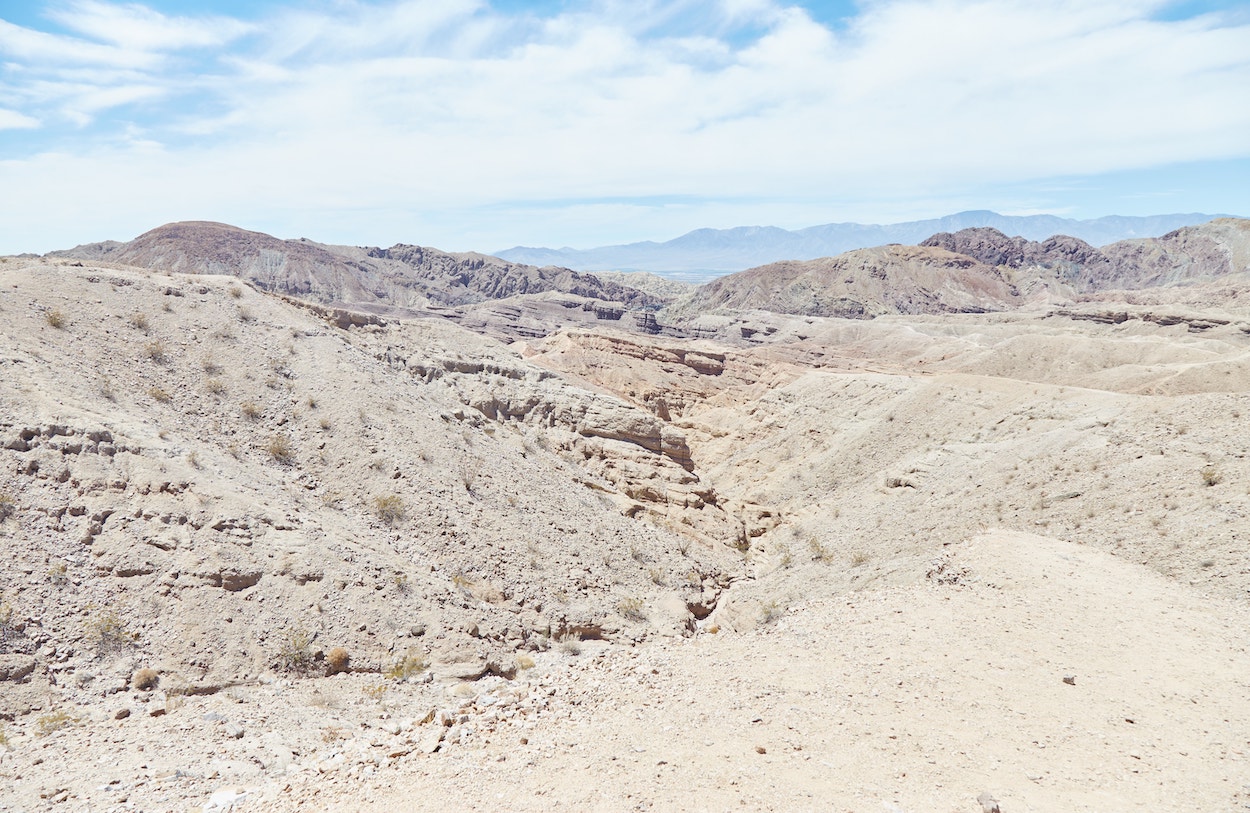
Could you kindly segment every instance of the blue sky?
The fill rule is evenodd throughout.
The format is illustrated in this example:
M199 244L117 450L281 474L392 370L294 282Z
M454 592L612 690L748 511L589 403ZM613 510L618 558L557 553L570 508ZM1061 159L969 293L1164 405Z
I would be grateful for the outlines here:
M166 221L214 219L282 236L355 244L419 243L451 250L497 250L519 244L580 247L676 236L694 228L770 224L794 229L833 221L894 222L976 209L1082 217L1200 211L1250 215L1250 2L1135 0L875 0L793 3L780 0L412 0L212 1L0 0L0 253L39 252L102 239L129 239Z

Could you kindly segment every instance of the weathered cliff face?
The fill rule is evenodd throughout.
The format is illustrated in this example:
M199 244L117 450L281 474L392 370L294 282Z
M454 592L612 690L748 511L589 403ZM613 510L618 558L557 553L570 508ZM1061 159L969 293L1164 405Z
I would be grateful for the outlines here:
M1018 293L999 270L976 259L941 248L893 245L854 251L834 257L802 262L781 262L723 277L697 289L692 295L667 308L666 313L675 318L690 318L709 311L761 309L779 313L864 319L886 314L982 312L1008 309L1017 305Z
M561 268L539 268L515 264L482 254L454 254L418 246L398 245L388 249L321 245L308 240L285 240L219 223L182 222L164 225L126 243L105 242L53 253L49 256L113 262L165 271L239 276L266 290L323 302L391 308L422 308L428 305L456 306L521 295L558 291L583 297L619 303L627 307L656 307L662 299L615 282Z
M631 517L642 513L713 545L731 542L738 536L738 522L721 508L715 490L699 475L682 429L647 408L600 389L583 386L523 359L524 344L507 348L483 338L466 344L461 331L448 325L424 322L407 324L388 333L380 356L392 367L449 392L454 398L489 420L524 431L531 442L552 451L610 486L601 492Z

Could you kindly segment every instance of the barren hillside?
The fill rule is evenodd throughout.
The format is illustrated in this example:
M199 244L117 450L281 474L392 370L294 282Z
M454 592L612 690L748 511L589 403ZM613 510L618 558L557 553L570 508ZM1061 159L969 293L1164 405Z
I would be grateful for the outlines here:
M981 234L958 237L955 249L894 247L738 275L679 304L692 339L655 331L624 309L569 290L545 290L447 308L346 310L249 286L230 251L219 276L62 258L1 260L0 541L0 809L293 810L506 809L982 810L982 793L1005 811L1243 809L1250 805L1250 658L1245 641L1250 599L1250 309L1229 279L1018 304L1016 259L1036 249ZM820 315L852 299L866 307L844 318ZM1234 259L1239 223L1220 242Z

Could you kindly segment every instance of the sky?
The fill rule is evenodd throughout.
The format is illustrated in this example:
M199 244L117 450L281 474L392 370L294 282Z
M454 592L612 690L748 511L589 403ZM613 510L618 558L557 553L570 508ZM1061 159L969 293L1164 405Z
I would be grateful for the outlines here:
M360 245L420 244L450 250L494 251L518 245L580 248L678 236L694 228L769 225L792 229L833 222L892 223L975 209L1072 217L1198 212L1250 215L1250 0L837 0L828 3L767 0L165 0L0 0L0 254L47 251L105 239L128 240L167 221L214 220L283 237Z

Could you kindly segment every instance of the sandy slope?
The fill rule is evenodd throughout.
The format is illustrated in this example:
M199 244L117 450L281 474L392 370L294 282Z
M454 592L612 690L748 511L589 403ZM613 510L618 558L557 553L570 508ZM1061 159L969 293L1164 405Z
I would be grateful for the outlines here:
M821 590L822 570L814 566L792 574L805 596L769 627L743 635L706 635L633 650L614 648L550 667L544 678L554 688L553 706L540 729L502 731L486 746L410 761L394 777L361 785L311 777L295 781L275 809L392 810L484 809L976 811L978 794L990 792L1006 811L1244 810L1250 807L1250 669L1246 608L1199 593L1083 545L997 530L945 549L932 577L914 584L871 586L848 596Z

